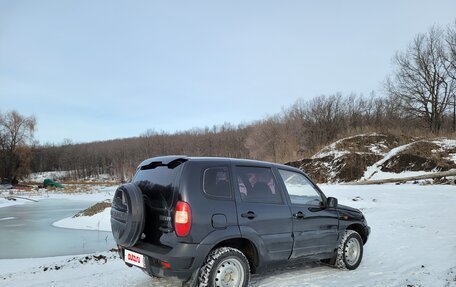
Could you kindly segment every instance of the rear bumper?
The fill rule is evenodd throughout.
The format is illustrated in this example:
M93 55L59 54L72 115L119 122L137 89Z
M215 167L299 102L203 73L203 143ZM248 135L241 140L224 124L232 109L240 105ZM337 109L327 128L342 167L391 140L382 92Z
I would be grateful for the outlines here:
M148 273L158 277L173 277L185 282L190 279L194 271L202 265L211 247L210 245L198 244L177 243L174 248L163 247L145 243L140 243L134 246L126 248L119 245L119 254L123 261L124 253L124 249L132 250L145 256L145 268ZM165 268L163 265L164 262L169 263L170 268Z

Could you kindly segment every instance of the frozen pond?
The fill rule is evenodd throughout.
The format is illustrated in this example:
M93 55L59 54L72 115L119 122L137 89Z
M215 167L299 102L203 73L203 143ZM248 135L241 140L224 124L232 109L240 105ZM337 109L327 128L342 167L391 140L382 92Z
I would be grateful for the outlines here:
M52 226L52 223L61 219L74 215L79 211L91 206L94 202L57 199L47 199L39 202L8 207L0 208L0 259L44 257L90 253L108 250L116 246L111 232L80 230L59 228Z

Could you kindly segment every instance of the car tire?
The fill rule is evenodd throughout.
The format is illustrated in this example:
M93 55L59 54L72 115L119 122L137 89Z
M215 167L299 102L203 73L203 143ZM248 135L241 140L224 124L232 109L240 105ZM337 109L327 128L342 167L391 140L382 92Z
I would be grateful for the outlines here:
M133 183L127 183L118 187L115 193L112 204L111 213L111 227L113 236L117 244L126 247L130 247L134 246L142 234L144 227L144 203L141 189Z
M360 235L356 231L350 230L346 230L338 246L336 256L330 261L334 262L334 266L340 269L353 270L357 268L360 264L362 259L363 253L363 241Z
M207 257L204 264L200 269L198 279L195 286L202 287L212 286L215 287L223 286L238 287L248 287L250 276L250 268L249 263L245 255L240 250L229 247L222 247L211 251Z

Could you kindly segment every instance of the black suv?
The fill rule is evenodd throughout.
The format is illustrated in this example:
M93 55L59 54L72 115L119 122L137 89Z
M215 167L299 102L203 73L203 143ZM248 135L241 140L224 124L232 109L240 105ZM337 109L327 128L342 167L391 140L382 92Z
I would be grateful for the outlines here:
M363 255L363 246L369 237L370 229L363 215L359 210L338 204L336 198L326 196L302 171L288 166L265 162L239 159L177 156L154 157L142 162L131 182L120 186L115 192L111 213L111 222L113 235L118 245L120 256L128 266L137 265L151 276L176 277L190 286L248 286L250 273L256 273L282 262L306 260L320 260L340 268L352 270L358 267Z

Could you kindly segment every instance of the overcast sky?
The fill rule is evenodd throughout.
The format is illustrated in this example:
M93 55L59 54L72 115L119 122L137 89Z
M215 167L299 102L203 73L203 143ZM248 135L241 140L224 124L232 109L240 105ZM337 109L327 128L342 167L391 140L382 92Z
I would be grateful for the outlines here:
M136 136L150 129L169 132L222 124L227 121L234 124L250 122L281 111L281 107L288 107L299 98L309 99L322 94L378 92L386 75L392 71L391 59L395 52L404 48L417 33L424 32L433 24L447 25L456 19L456 0L404 1L339 1L264 1L213 1L142 1L42 0L38 1L0 0L0 113L15 109L24 115L36 115L38 127L36 137L40 143L52 142L59 144L66 138L79 142Z

